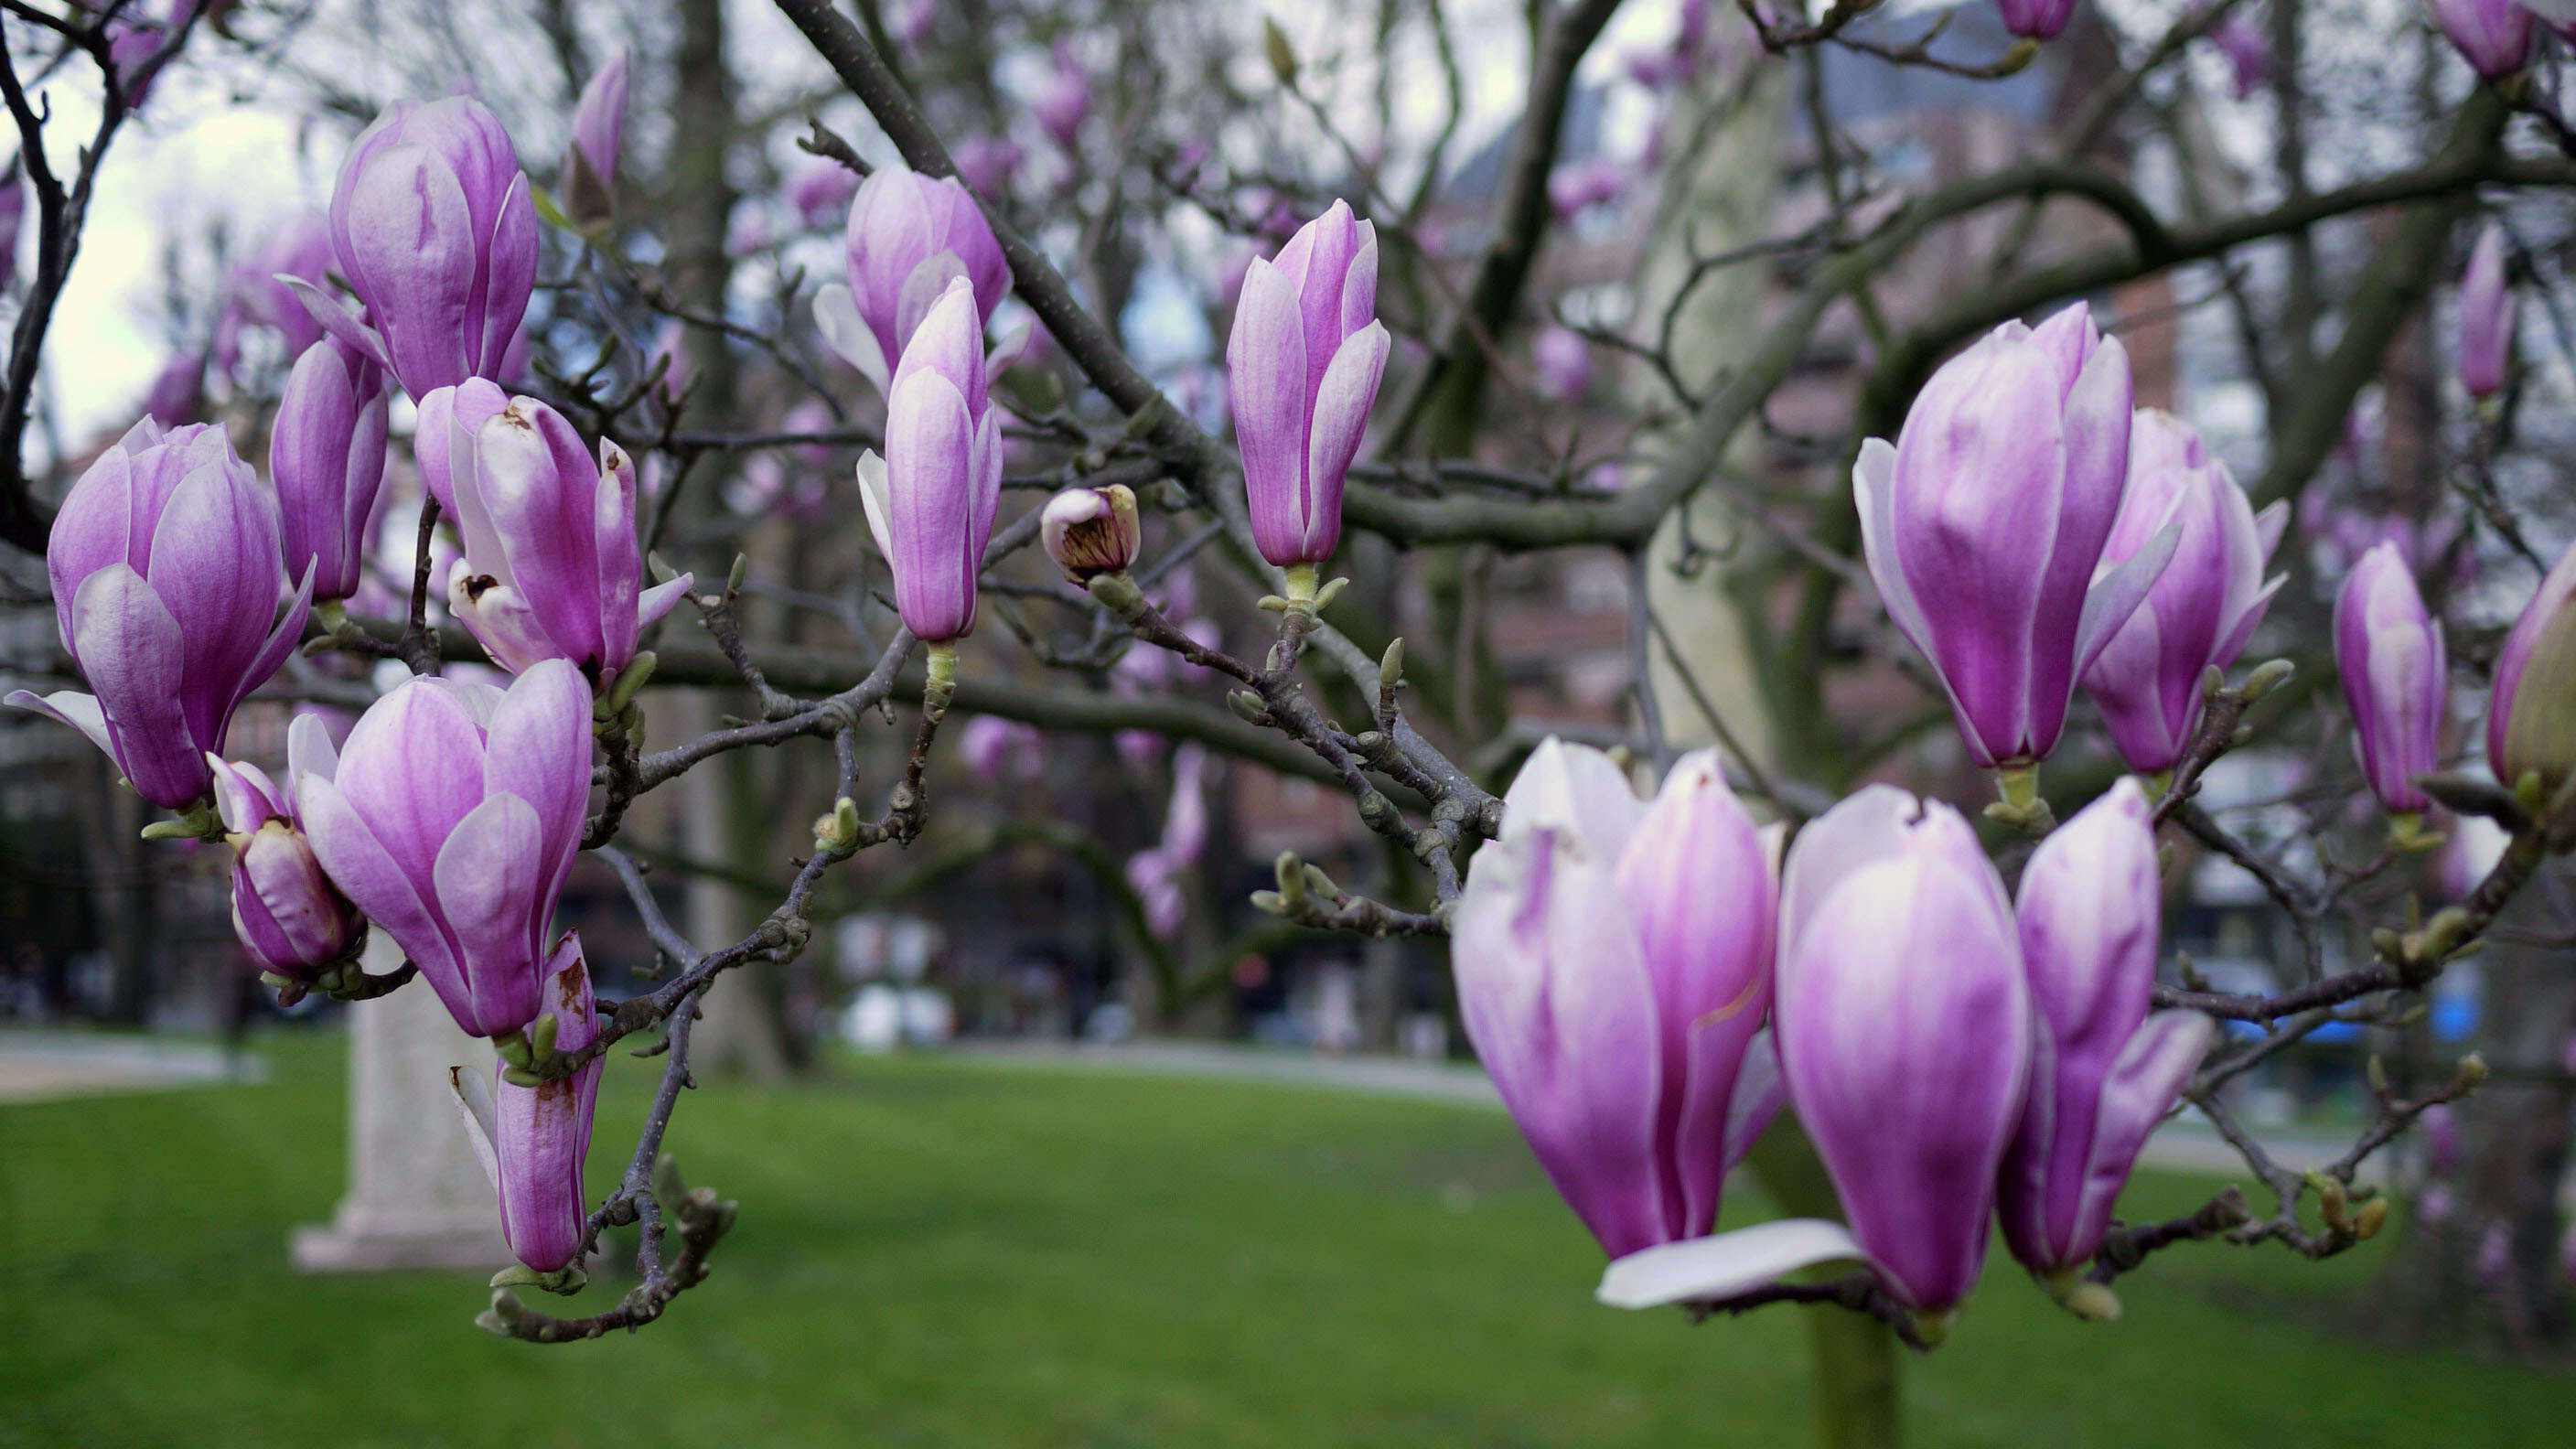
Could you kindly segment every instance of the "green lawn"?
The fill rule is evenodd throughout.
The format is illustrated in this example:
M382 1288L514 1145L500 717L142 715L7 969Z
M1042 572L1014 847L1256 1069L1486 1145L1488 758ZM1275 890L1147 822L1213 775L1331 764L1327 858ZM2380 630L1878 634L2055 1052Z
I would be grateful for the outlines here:
M1498 1113L1279 1086L922 1059L855 1064L793 1091L711 1087L686 1101L670 1140L685 1169L743 1202L712 1279L639 1336L549 1348L494 1341L469 1324L485 1296L475 1275L300 1279L285 1264L288 1225L325 1216L340 1189L342 1100L335 1042L285 1038L270 1083L0 1109L0 1445L157 1446L958 1446L1797 1446L1806 1441L1800 1309L1688 1328L1677 1315L1623 1315L1590 1302L1600 1260ZM2530 1445L2567 1442L2576 1378L2381 1346L2334 1328L2382 1248L2321 1268L2222 1247L2177 1250L2125 1285L2126 1320L2098 1329L2059 1315L2002 1258L1947 1349L1908 1368L1913 1442L1929 1446ZM593 1175L622 1150L650 1070L616 1058ZM2139 1211L2176 1211L2208 1185L2168 1179L2141 1184ZM576 1305L617 1291L609 1274Z

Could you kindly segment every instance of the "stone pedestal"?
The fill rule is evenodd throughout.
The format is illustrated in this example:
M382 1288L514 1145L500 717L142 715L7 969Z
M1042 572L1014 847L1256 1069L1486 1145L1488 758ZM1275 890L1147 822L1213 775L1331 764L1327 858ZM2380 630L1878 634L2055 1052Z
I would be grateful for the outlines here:
M292 1241L293 1261L303 1271L358 1271L412 1268L499 1268L513 1261L499 1232L495 1195L452 1101L447 1069L465 1063L486 1071L493 1056L488 1044L463 1035L427 983L417 979L389 995L351 1007L349 1186L330 1223L296 1228ZM402 956L380 929L367 946L364 966L377 974L398 968Z

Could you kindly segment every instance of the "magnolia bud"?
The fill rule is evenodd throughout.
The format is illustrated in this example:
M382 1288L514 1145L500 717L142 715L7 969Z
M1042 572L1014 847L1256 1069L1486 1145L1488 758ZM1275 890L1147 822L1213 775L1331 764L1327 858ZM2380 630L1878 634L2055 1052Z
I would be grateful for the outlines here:
M538 250L537 219L526 178L498 118L475 98L456 96L430 102L396 101L352 144L340 172L330 210L330 227L339 268L364 312L361 317L301 279L289 280L317 323L390 370L413 399L476 376L497 379L507 374L506 355L534 286Z
M504 691L485 683L422 675L399 686L368 708L336 755L309 742L292 774L293 799L314 855L334 885L393 938L467 1034L507 1039L529 1027L542 1008L550 952L546 931L582 837L591 770L590 685L568 661L535 662Z
M2339 591L2334 628L2343 688L2355 720L2355 753L2373 793L2389 811L2422 811L2431 803L2415 780L2439 767L2439 741L2445 710L2446 653L2440 622L2431 616L2403 559L2393 545L2381 543L2364 554Z
M1378 248L1372 223L1355 219L1346 203L1337 201L1325 214L1301 228L1275 259L1254 261L1248 269L1227 351L1227 385L1245 474L1251 526L1260 553L1275 566L1319 563L1331 556L1338 540L1343 488L1382 378L1391 340L1383 325L1373 320Z
M2576 610L2567 607L2576 590L2576 548L2572 548L2555 563L2504 642L2495 666L2488 722L2488 757L2499 782L2511 789L2527 773L2537 772L2546 791L2576 772Z
M1137 503L1133 491L1121 483L1103 487L1070 489L1056 495L1046 504L1041 521L1042 543L1048 556L1072 583L1083 584L1096 575L1123 572L1135 563L1141 540Z
M1474 857L1456 909L1451 958L1464 1025L1508 1109L1561 1194L1614 1259L1706 1237L1715 1222L1727 1173L1752 1145L1779 1102L1768 1072L1748 1073L1771 990L1776 887L1768 846L1727 785L1714 751L1700 751L1677 762L1652 804L1636 799L1623 769L1602 752L1547 740L1511 786L1501 836ZM1316 883L1283 856L1279 873L1282 899Z
M614 214L614 187L627 103L629 58L622 50L590 77L581 91L571 123L572 138L566 152L559 183L564 211L576 222L587 224L607 220Z
M971 633L976 617L977 577L993 527L1003 460L999 409L991 407L976 295L969 279L956 275L922 319L893 374L884 455L865 453L857 466L863 504L872 535L892 571L897 609L907 628L926 643L947 645Z
M2427 10L2454 47L2481 77L2491 81L2514 75L2528 64L2534 36L2532 12L2510 0L2425 0Z
M206 760L215 777L215 796L234 854L232 890L233 917L239 939L267 973L308 984L326 968L353 957L368 934L366 920L325 875L295 817L292 787L282 788L253 764L227 762L210 753ZM308 765L331 748L317 716L297 718L290 733L291 757Z
M2457 371L2465 392L2481 399L2502 391L2510 370L2515 325L2514 296L2507 281L2505 239L2501 226L2491 223L2476 241L2459 287L2457 329Z
M53 525L46 559L61 640L90 685L90 693L11 691L5 702L73 726L110 754L134 791L155 804L178 811L205 797L214 782L205 757L221 749L236 707L278 669L302 633L311 598L309 567L281 590L281 536L276 496L235 453L222 426L197 425L167 430L147 417L98 458L68 492Z
M1852 478L1867 566L1892 619L1941 676L1964 740L1979 765L2027 767L2045 758L2058 742L2074 687L2140 605L2176 550L2183 528L2168 517L2139 518L2116 562L2106 557L2128 484L2133 392L2126 352L2078 303L2035 328L2011 321L1939 368L1916 398L1895 443L1868 439L1858 454ZM2233 615L2243 616L2259 586L2259 538L2214 551L2202 577L2242 578ZM2209 630L2214 655L2227 630ZM2193 659L2186 683L2207 659Z

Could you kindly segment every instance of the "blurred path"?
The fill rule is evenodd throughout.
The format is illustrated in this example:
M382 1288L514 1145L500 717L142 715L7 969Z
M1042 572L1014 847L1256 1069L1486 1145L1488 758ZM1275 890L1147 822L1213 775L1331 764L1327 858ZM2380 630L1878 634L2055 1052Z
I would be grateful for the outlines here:
M121 1091L150 1090L236 1080L263 1080L266 1075L266 1061L254 1054L234 1055L215 1045L88 1033L0 1030L0 1103L54 1100Z
M1500 1108L1500 1099L1482 1070L1474 1065L1379 1056L1335 1056L1294 1049L1237 1046L1199 1042L1139 1042L1108 1045L1054 1041L959 1041L946 1050L959 1057L1004 1063L1019 1062L1170 1075L1247 1079ZM2141 1161L2153 1167L2219 1176L2245 1176L2242 1160L2215 1131L2193 1114L2168 1121L2149 1142ZM2258 1140L2276 1159L2290 1165L2320 1165L2337 1159L2351 1144L2308 1128L2263 1130ZM2375 1156L2358 1174L2363 1183L2382 1183L2383 1161Z

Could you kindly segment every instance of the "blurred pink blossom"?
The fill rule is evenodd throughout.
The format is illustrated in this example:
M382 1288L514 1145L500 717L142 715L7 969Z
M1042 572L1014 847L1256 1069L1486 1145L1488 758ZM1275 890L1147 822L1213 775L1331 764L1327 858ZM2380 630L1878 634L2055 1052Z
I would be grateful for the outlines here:
M808 229L839 225L861 184L861 178L839 162L826 157L815 157L803 165L789 180L785 189L787 199Z
M1539 329L1530 346L1539 392L1558 401L1572 401L1581 397L1587 389L1591 375L1591 359L1588 344L1580 334L1561 324L1552 322Z
M967 721L958 738L959 758L988 783L1008 779L1028 781L1038 778L1043 769L1044 735L1035 726L990 715L978 715Z
M1023 158L1020 147L1006 136L974 135L961 140L952 150L952 157L959 175L972 190L982 196L997 196L1006 193Z
M1035 119L1057 145L1068 153L1078 150L1080 129L1093 108L1092 86L1068 39L1059 37L1052 47L1053 70L1037 89L1030 103Z

